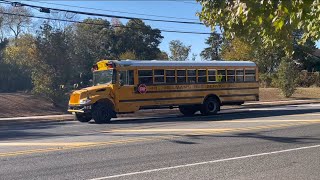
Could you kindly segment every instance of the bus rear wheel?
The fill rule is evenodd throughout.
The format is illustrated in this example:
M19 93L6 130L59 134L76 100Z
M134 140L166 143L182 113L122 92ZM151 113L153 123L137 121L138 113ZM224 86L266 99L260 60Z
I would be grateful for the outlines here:
M101 103L99 103L93 106L92 116L94 120L97 124L108 123L114 115L114 113L111 107L107 104Z
M179 109L182 114L186 116L191 116L195 114L195 112L199 111L198 110L195 106L187 105L189 106L183 105L185 106L179 106Z
M76 113L75 115L75 119L79 121L80 122L89 122L92 118L91 114L87 113Z
M220 105L219 101L216 98L210 97L206 99L201 106L200 111L202 115L217 114L217 113L220 109Z

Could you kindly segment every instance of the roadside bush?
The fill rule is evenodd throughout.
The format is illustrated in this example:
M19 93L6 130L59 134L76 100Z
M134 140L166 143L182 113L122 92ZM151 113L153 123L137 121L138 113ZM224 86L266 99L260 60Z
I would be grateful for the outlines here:
M270 73L266 73L264 74L260 74L259 77L260 87L267 88L272 87L276 87L277 75L275 73L269 74Z
M317 78L318 78L316 74L314 73L306 72L308 71L304 70L300 72L298 82L298 86L301 87L309 87L313 85L317 84Z
M278 73L278 79L277 83L278 87L281 91L284 96L287 97L287 98L292 96L296 89L298 81L298 74L299 74L295 63L290 58L284 57L281 62L279 66Z

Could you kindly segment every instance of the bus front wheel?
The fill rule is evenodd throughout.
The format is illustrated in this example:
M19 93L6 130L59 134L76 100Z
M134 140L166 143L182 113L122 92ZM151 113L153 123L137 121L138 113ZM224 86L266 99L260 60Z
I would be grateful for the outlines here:
M85 113L76 113L75 115L75 119L79 121L80 122L89 122L92 118L91 114Z
M219 101L216 98L210 97L206 99L201 106L200 111L202 115L217 114L217 113L220 109L220 105Z
M197 113L198 109L194 106L179 106L179 109L182 114L186 116L191 116L195 114L196 111Z
M110 121L113 116L113 111L110 106L107 105L109 104L99 103L93 106L92 116L94 120L97 124L107 123L110 122Z

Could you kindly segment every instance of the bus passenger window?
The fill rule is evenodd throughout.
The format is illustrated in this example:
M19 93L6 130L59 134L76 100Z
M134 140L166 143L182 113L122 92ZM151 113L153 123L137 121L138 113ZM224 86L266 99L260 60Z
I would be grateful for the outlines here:
M187 70L188 76L188 83L195 83L196 81L196 70L195 69L193 70Z
M244 80L244 73L243 69L237 69L236 72L236 81L239 82L243 82Z
M225 70L218 70L217 75L217 82L226 82L226 74Z
M176 83L175 80L175 70L166 70L166 83Z
M245 81L249 82L253 82L256 81L255 76L255 70L253 69L246 69L245 72Z
M133 85L134 83L134 75L133 70L128 70L130 71L120 71L120 83L124 85Z
M185 83L186 81L186 70L177 70L177 82L180 83Z
M152 70L139 70L138 73L139 84L152 84L153 82L153 75Z
M227 82L235 82L235 70L227 70Z
M130 85L134 85L134 70L129 70L128 73L128 84Z
M164 83L165 82L164 79L164 70L154 70L154 83L156 84L160 83Z
M124 84L123 85L127 84L127 71L120 71L120 84Z
M198 70L198 83L202 83L202 82L206 83L207 81L207 77L206 70Z
M208 70L208 82L216 82L216 70Z

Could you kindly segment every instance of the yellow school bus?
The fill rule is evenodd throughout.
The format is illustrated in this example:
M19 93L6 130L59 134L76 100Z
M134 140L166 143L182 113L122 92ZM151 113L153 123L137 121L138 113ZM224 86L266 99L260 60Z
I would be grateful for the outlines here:
M70 97L68 111L73 113L80 122L88 122L93 118L96 123L107 123L119 113L132 113L141 109L154 108L169 108L178 107L182 114L190 116L199 111L204 115L215 114L220 110L220 106L225 105L236 104L240 105L246 101L255 101L259 100L258 70L255 63L248 61L203 61L199 62L189 61L159 61L153 60L149 61L127 60L101 60L93 66L93 86L79 90L73 92Z

